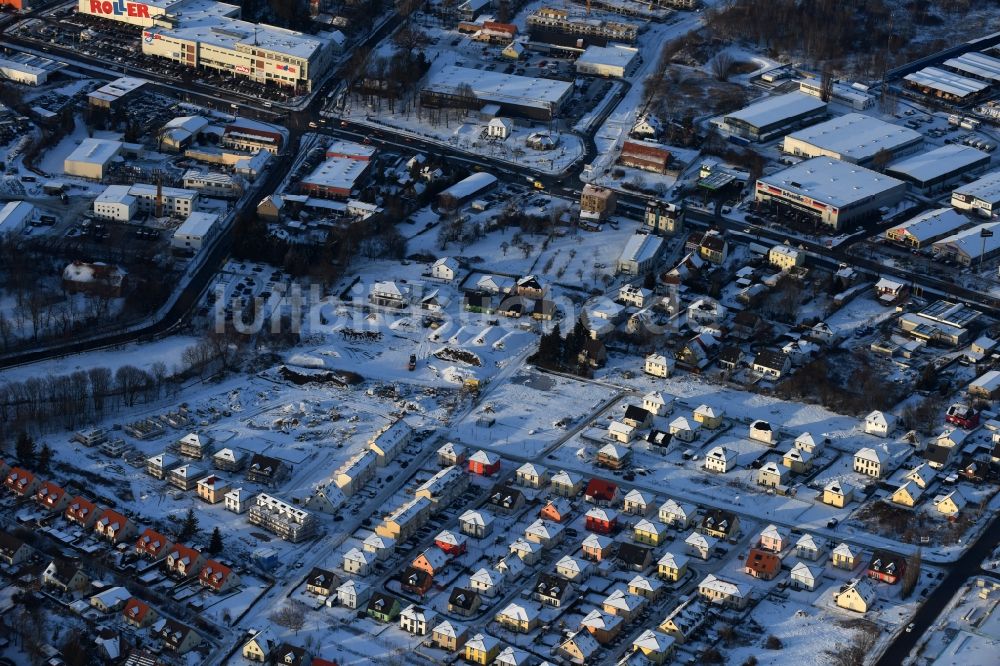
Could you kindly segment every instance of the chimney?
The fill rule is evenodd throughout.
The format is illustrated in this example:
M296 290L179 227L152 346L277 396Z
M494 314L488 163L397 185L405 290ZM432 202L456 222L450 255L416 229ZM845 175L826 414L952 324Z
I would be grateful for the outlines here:
M163 205L162 182L162 175L157 176L157 189L155 201L155 217L160 218L163 214Z

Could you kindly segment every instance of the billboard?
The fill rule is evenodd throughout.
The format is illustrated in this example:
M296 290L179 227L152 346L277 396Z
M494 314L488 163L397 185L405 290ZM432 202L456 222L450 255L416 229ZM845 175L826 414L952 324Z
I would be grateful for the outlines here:
M127 2L124 0L89 0L88 5L90 14L98 16L105 16L111 18L123 17L124 16L136 18L151 18L149 6L143 3ZM154 8L158 13L162 13L162 9L158 8Z

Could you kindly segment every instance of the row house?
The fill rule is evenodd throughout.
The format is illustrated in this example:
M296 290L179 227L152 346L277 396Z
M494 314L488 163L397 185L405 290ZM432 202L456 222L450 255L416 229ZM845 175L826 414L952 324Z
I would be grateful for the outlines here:
M414 493L415 498L424 498L439 506L446 506L451 504L466 491L470 482L469 476L459 466L448 466L435 473L432 477L417 487Z
M400 418L378 432L368 443L369 449L377 455L377 463L379 467L384 467L397 457L409 443L412 439L413 429Z
M65 490L51 481L46 481L40 485L35 493L35 501L44 509L51 512L63 512L69 502L69 497Z
M120 543L131 538L136 533L136 529L133 523L126 517L121 514L110 509L105 509L99 516L95 522L94 529L99 536L115 544Z
M138 538L135 545L135 553L140 557L152 560L158 560L166 556L167 552L172 548L173 544L168 538L150 528L146 528Z

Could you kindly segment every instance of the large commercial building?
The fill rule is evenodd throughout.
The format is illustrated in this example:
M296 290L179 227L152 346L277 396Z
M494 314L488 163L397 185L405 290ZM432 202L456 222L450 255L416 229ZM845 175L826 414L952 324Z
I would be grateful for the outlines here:
M874 96L868 92L867 87L862 84L848 84L837 81L831 83L829 90L829 97L830 101L846 105L856 111L862 111L873 107L876 101ZM825 91L822 79L813 78L798 80L799 92L820 98L824 95Z
M23 201L9 201L0 210L0 235L12 234L22 232L35 215L35 207L30 203Z
M358 182L366 172L370 162L340 157L330 157L317 166L315 170L301 181L300 188L302 192L311 196L346 199L350 196L352 191Z
M974 148L957 144L949 144L905 159L891 165L885 170L887 174L910 183L916 190L928 194L939 191L961 180L963 176L980 173L990 165L990 155Z
M785 137L782 148L787 153L798 156L809 157L825 156L864 166L872 162L876 154L882 153L887 162L892 159L915 151L922 143L923 137L919 132L883 121L868 115L850 113L792 133Z
M157 185L137 183L132 185L112 185L107 187L103 193L94 200L93 208L96 216L103 219L122 221L128 221L137 214L159 214L163 216L186 218L194 209L198 194L196 190L168 187L158 187Z
M954 233L963 227L971 224L970 219L951 208L941 208L924 212L886 231L887 240L899 243L915 249L923 248Z
M527 17L527 24L533 38L537 41L549 41L548 37L553 34L562 34L574 39L581 39L588 44L605 45L612 41L634 43L638 37L639 26L633 23L606 21L574 14L565 9L542 7Z
M199 17L203 19L210 17L239 17L240 7L210 0L147 0L143 2L133 2L126 0L78 0L78 13L141 27L172 26L184 21Z
M962 186L952 191L951 205L957 209L974 211L982 217L992 218L1000 214L1000 170L988 174L971 183Z
M898 180L853 164L826 157L816 157L769 176L757 179L755 199L794 217L805 217L838 230L849 228L855 224L877 216L880 208L893 206L899 203L905 194L906 184Z
M142 50L144 54L166 58L193 67L202 67L245 77L260 83L272 83L305 91L311 90L313 81L325 71L332 61L333 49L331 41L325 37L312 36L291 30L230 19L224 19L219 24L192 22L175 28L153 27L142 31Z
M623 78L630 75L639 63L641 59L637 48L618 44L611 44L607 46L589 45L576 61L575 67L578 74Z
M263 24L255 24L239 20L240 10L237 6L211 0L148 0L144 2L131 2L124 0L79 0L78 13L121 22L142 28L142 50L144 54L167 58L191 67L205 67L244 77L263 83L269 82L306 91L311 89L313 82L323 74L332 61L332 53L343 45L343 35L338 32L314 36Z
M90 138L86 138L64 159L64 172L68 175L94 180L102 180L112 161L118 158L123 149L123 143L118 141Z
M447 65L429 74L421 93L421 104L426 107L444 107L467 106L470 102L463 92L468 85L474 97L472 104L476 109L491 103L500 106L501 115L520 116L542 120L550 120L558 115L564 103L572 93L572 82L505 74L483 70Z
M148 81L144 79L135 77L120 77L91 92L88 96L88 101L91 106L114 110L120 107L137 96Z
M726 133L752 141L767 141L793 130L819 121L826 114L827 104L820 99L797 92L793 92L759 100L740 110L724 116L719 123L719 127Z
M60 63L50 59L26 53L17 53L0 59L0 77L19 83L30 85L42 85L46 82L50 74L64 67L64 63Z

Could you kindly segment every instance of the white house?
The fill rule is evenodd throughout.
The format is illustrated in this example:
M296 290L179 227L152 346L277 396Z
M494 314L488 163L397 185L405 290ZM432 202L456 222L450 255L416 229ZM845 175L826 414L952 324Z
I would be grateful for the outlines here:
M504 118L493 118L488 122L487 129L487 136L504 140L512 133L514 126L511 120Z
M658 353L651 353L645 359L644 372L653 376L661 378L665 378L670 376L674 368L674 360Z
M685 417L679 416L669 424L669 432L675 438L680 441L687 442L691 442L695 440L697 435L697 424L693 424Z
M793 586L798 589L815 590L818 581L820 572L810 567L802 562L797 562L793 567L790 574L790 578Z
M664 416L670 403L664 397L662 393L654 391L646 394L643 398L643 408L656 416Z
M372 554L356 548L352 548L344 554L342 566L345 572L357 574L361 576L367 576L376 557Z
M888 437L894 426L895 420L891 415L876 410L865 416L864 427L864 431L869 434L881 437Z
M451 257L444 257L437 260L431 267L431 274L434 278L450 282L454 280L460 268L458 261Z
M706 470L718 473L726 473L736 466L736 453L733 451L723 446L716 446L706 454L704 466Z
M691 504L680 503L672 499L668 499L659 507L658 514L660 522L676 529L681 530L688 528L694 520L697 511L697 507Z

